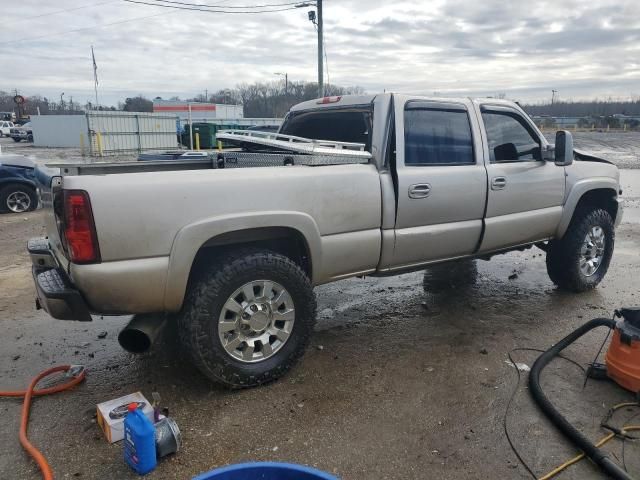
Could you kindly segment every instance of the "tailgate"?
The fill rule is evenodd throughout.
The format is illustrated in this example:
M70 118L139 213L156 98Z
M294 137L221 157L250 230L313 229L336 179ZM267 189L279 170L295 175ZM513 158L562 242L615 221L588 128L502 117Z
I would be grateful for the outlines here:
M56 169L43 166L36 166L36 179L41 202L42 206L45 211L45 223L47 238L49 242L49 246L60 266L68 271L68 261L61 240L59 229L58 217L56 213L61 214L62 202L62 180L59 169Z

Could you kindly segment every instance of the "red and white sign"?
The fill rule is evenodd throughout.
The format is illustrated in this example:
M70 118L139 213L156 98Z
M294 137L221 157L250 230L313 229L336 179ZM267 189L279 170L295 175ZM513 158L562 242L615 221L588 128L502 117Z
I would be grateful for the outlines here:
M153 112L183 112L189 110L189 104L185 103L186 104L174 104L170 105L162 104L153 104ZM216 111L216 104L191 104L191 112Z

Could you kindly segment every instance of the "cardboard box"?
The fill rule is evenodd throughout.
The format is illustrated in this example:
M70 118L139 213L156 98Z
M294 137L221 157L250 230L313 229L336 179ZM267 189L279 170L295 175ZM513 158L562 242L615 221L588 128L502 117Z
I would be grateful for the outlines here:
M124 420L127 410L127 406L131 403L138 402L141 406L143 412L153 424L154 418L154 411L149 401L139 391L132 394L98 404L97 407L97 420L109 443L117 442L123 439L124 435Z

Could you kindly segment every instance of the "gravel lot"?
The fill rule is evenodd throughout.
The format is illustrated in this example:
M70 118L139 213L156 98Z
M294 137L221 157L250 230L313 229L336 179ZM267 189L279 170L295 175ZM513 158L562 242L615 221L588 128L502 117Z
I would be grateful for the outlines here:
M640 304L640 181L640 134L577 134L575 143L582 148L591 147L620 165L627 204L624 220L617 234L616 250L607 279L594 291L579 295L556 291L546 274L542 252L534 249L461 265L458 271L415 273L389 278L352 279L317 288L319 318L312 345L300 364L280 381L261 388L232 392L216 389L183 359L169 340L142 357L122 352L115 339L127 318L98 319L90 323L56 321L34 308L30 262L24 248L28 237L43 235L43 211L0 217L0 384L3 389L23 388L34 374L54 364L83 363L88 367L87 381L75 390L35 400L29 437L46 454L58 478L138 478L122 463L120 445L107 445L93 417L96 403L139 390L149 396L157 390L183 431L183 450L160 463L149 479L185 479L220 465L252 460L290 461L314 466L349 479L392 479L529 478L510 449L502 429L507 402L516 384L516 372L507 362L507 353L515 347L546 348L591 317L609 316L616 307ZM603 436L598 422L612 404L631 400L631 395L608 383L590 382L584 390L581 372L568 362L555 361L542 378L544 387L561 410L593 440ZM509 431L520 452L539 476L576 454L574 450L537 411L523 383L518 390L507 420ZM38 470L17 443L21 401L1 398L0 479L38 479ZM591 361L605 332L595 332L572 347L567 355L583 364ZM45 160L66 158L69 152L39 149L1 139L2 150L32 153ZM587 461L570 468L560 479L601 479L601 474ZM639 445L627 443L626 460L630 471L640 476ZM516 352L516 361L532 365L536 353ZM615 440L608 448L620 458L623 444ZM621 421L637 412L621 412Z

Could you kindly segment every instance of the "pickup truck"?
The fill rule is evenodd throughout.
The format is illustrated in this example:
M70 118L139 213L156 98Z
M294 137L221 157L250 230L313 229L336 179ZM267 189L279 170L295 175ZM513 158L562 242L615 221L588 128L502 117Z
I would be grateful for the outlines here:
M134 352L148 348L167 318L175 323L181 343L196 366L211 380L234 388L263 384L282 375L301 357L313 331L316 314L314 286L356 276L382 276L423 269L432 264L493 255L537 246L546 252L548 275L558 287L578 293L595 287L606 275L614 247L615 231L623 212L618 168L607 161L574 152L570 132L558 132L552 146L517 103L497 99L435 98L392 94L320 98L293 106L277 134L262 133L264 144L285 145L308 152L280 165L236 168L206 159L118 164L66 165L41 192L45 208L49 208L48 237L29 241L39 306L58 319L91 320L91 314L134 314L132 322L120 335L121 344ZM253 149L253 155L279 159L286 148L276 153ZM335 156L319 155L334 146Z

